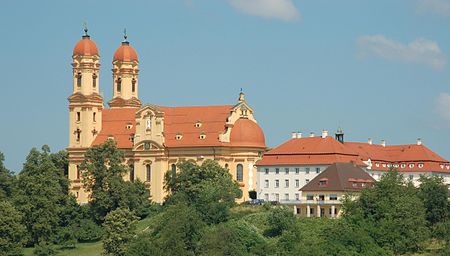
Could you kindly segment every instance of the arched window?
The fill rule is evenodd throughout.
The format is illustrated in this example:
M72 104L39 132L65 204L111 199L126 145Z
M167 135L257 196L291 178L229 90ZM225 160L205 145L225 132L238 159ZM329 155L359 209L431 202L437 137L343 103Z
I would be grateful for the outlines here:
M117 81L117 92L121 92L121 78L118 78Z
M79 180L81 175L80 174L79 165L76 165L76 179Z
M243 166L242 164L238 164L236 170L236 179L238 182L242 182L243 180Z
M136 87L136 81L133 77L132 82L132 91L134 94Z
M77 80L77 87L81 87L82 77L81 73L80 72L76 74L78 75L76 76Z
M134 182L134 176L135 178L134 169L134 164L132 164L128 167L130 167L130 181L133 182Z
M225 169L228 169L229 167L228 163L225 164Z
M97 76L95 73L92 75L93 83L93 88L96 88L97 82Z
M176 175L176 164L172 164L171 167L171 171L172 177L175 177Z
M150 164L146 164L146 181L151 181L151 166Z

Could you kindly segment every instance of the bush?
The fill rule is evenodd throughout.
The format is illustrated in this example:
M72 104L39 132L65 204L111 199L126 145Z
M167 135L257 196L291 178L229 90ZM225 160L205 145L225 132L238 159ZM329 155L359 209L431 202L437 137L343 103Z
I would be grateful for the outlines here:
M93 242L98 241L102 238L103 234L103 229L99 226L93 221L89 219L86 219L81 221L79 226L76 231L75 234L76 239L80 242Z
M46 242L40 242L40 243L36 245L34 251L33 250L33 255L39 256L43 256L56 255L56 251L53 245L50 244Z

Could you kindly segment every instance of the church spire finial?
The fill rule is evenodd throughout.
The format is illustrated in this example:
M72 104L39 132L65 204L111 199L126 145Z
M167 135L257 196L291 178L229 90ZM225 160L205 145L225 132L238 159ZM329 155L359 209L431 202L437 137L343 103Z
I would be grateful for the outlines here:
M83 38L89 38L90 36L88 34L88 28L86 20L84 23L83 21L83 27L84 33Z
M241 87L239 95L239 102L241 102L245 101L245 97L244 99L245 93L244 95L243 90Z
M129 43L127 39L128 38L126 28L124 28L123 33L124 40L122 41L122 45L129 45Z

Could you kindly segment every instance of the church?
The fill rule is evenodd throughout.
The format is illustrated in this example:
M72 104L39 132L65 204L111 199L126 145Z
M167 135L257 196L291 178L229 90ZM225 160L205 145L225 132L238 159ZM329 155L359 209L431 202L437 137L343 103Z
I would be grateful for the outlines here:
M137 53L127 40L126 34L124 40L114 53L112 64L113 85L113 98L107 102L109 107L105 107L103 97L99 94L100 84L100 57L98 48L85 29L85 33L75 46L73 52L73 93L68 97L69 105L69 144L68 148L70 189L80 204L89 202L89 194L83 188L79 166L84 159L84 154L89 148L103 143L107 140L114 140L118 148L124 151L129 173L123 178L132 182L139 179L149 186L152 201L162 203L166 194L163 188L164 175L167 171L176 172L179 161L193 161L200 164L207 159L216 160L222 166L229 169L231 175L240 185L242 192L241 201L248 200L248 192L256 189L256 170L255 163L260 160L266 149L264 133L254 117L254 111L247 103L241 91L237 102L229 105L207 106L163 106L152 104L142 104L138 96L139 86L139 62Z

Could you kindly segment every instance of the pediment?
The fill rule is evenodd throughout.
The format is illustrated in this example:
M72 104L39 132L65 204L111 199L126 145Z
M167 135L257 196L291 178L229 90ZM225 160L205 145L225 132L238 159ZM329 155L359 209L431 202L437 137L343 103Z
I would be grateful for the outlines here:
M129 99L126 100L120 97L116 97L109 101L108 103L110 107L140 107L141 105L141 104L140 100L135 97L133 97Z
M164 147L156 142L151 140L145 140L140 142L134 147L135 152L136 151L141 151L156 150L160 150L164 149Z

